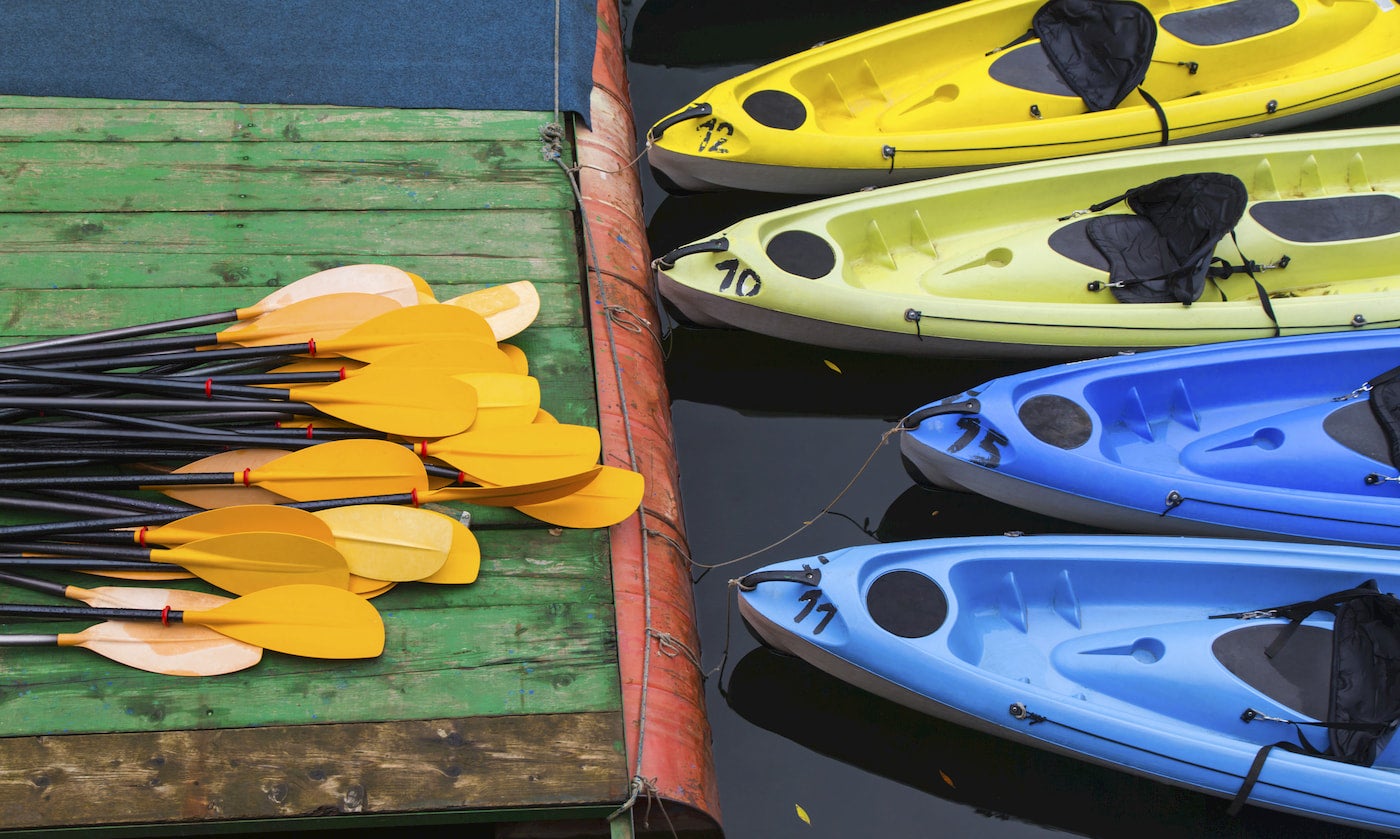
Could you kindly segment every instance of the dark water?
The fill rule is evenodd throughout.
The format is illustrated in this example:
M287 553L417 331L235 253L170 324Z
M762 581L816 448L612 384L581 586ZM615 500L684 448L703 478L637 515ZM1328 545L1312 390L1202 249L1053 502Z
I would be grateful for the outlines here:
M1086 765L933 720L845 685L802 662L768 653L745 632L727 582L761 565L854 544L940 536L1085 530L976 497L914 488L899 461L896 441L882 442L894 422L913 408L1023 367L1011 362L919 361L803 346L740 332L669 326L667 364L685 515L696 578L695 591L724 822L728 839L871 837L1040 837L1065 833L1096 837L1364 837L1372 834L1250 808L1240 818L1227 817L1223 801ZM723 78L816 43L927 10L937 4L899 0L871 3L830 0L751 0L731 6L685 0L637 0L622 3L629 48L629 77L638 132ZM808 199L748 193L666 196L641 166L652 253L708 236L734 220ZM1400 105L1318 125L1322 128L1400 122Z

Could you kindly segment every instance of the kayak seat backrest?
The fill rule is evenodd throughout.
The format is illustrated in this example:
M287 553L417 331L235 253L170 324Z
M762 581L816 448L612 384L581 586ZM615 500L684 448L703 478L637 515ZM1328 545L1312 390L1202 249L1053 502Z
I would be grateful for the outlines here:
M1370 383L1372 387L1368 401L1371 411L1387 442L1391 465L1400 467L1400 368L1395 368L1372 379Z
M1303 243L1340 242L1400 234L1400 196L1380 193L1369 193L1318 198L1259 202L1248 209L1250 217L1269 232L1285 240Z
M1219 635L1212 644L1212 651L1217 660L1233 674L1266 696L1287 708L1315 719L1325 719L1330 705L1333 642L1331 629L1309 624L1300 625L1293 635L1272 659L1265 652L1287 626L1284 622L1244 626Z
M1327 415L1323 422L1324 433L1339 444L1366 457L1394 466L1400 466L1400 460L1395 460L1386 433L1374 412L1374 406L1379 403L1358 400L1348 403Z
M1016 48L1000 53L989 67L989 73L993 80L1012 87L1039 93L1071 97L1078 95L1060 77L1039 42L1030 42Z
M1179 39L1198 46L1211 46L1240 41L1284 28L1296 22L1300 16L1299 7L1291 0L1233 0L1229 2L1164 15L1160 21L1162 29Z
M1035 11L1030 29L1040 41L1045 54L1060 77L1084 102L1090 112L1112 110L1141 84L1149 67L1157 36L1157 24L1151 13L1140 4L1126 0L1050 0Z
M1201 297L1216 245L1233 229L1243 214L1249 196L1243 183L1234 175L1206 172L1168 177L1127 191L1122 197L1134 215L1116 214L1091 218L1087 228L1087 237L1108 261L1110 284L1114 295L1120 302L1179 302L1188 305ZM1112 200L1095 206L1101 207L1116 203Z

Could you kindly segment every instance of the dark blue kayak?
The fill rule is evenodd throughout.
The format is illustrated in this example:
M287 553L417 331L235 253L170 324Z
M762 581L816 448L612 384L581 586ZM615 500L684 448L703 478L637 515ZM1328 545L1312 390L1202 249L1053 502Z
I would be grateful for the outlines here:
M1057 518L1125 532L1321 541L1400 548L1400 472L1396 441L1400 431L1400 329L1288 337L1197 346L1067 364L999 378L913 411L902 423L901 450L912 477L926 484L973 492Z
M1384 592L1400 590L1400 554L1384 549L1253 540L1092 534L950 538L860 546L770 565L738 580L740 614L760 640L861 688L942 719L1064 755L1229 799L1222 809L1255 805L1376 830L1400 833L1400 748L1390 740L1400 713L1400 601Z

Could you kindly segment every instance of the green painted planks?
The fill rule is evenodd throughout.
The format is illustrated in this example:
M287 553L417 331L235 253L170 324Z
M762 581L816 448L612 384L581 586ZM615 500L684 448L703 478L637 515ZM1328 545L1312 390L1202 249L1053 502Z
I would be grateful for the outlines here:
M544 159L536 141L458 143L454 142L62 143L4 143L5 209L12 212L96 212L413 209L422 210L567 208L574 203L570 188L559 180L557 165Z

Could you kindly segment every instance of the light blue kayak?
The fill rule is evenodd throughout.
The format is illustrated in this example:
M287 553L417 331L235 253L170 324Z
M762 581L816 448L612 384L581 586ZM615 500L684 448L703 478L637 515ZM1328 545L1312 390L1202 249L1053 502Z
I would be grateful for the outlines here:
M1124 532L1321 541L1400 548L1400 472L1395 454L1395 410L1389 428L1375 412L1382 394L1395 401L1400 383L1370 391L1371 384L1400 366L1400 329L1262 339L1098 359L1005 376L916 410L902 421L901 451L912 477L931 485L971 491L1045 515Z
M1400 601L1383 593L1400 589L1400 554L1384 549L1248 540L1098 534L948 538L853 547L771 565L738 580L740 615L762 642L868 691L954 723L1119 770L1230 799L1222 808L1253 805L1400 834L1400 748L1390 740L1400 709L1400 626L1375 618L1396 619ZM1308 724L1349 719L1353 727Z

